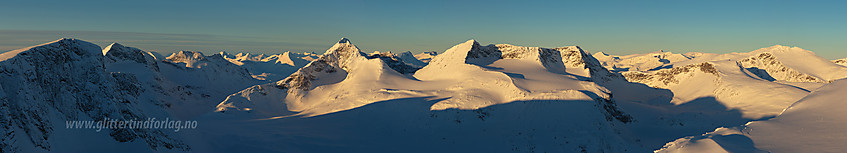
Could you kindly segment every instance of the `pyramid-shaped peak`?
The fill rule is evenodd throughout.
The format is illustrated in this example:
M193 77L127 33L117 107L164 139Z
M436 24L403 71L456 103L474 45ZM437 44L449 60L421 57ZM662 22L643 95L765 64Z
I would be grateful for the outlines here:
M111 52L119 52L115 54L124 54L129 53L140 52L141 50L136 48L130 47L125 46L115 42L107 46L102 49L102 53L104 56Z
M113 43L103 48L102 53L104 55L106 55L109 51L114 50L119 50L125 47L126 46L124 46L120 44L115 42L116 43Z
M344 54L345 58L353 55L367 55L364 53L360 52L360 51L356 46L351 43L349 39L345 38L342 38L339 42L334 45L324 53L324 55L335 54Z
M126 47L116 42L115 42L111 44L106 47L106 48L115 47Z
M479 45L479 42L474 39L471 39L467 41L461 44L466 44Z

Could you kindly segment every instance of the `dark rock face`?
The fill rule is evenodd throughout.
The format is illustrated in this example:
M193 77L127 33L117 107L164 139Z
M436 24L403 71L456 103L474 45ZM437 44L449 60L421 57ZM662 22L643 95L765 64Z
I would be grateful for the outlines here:
M666 69L660 70L652 74L648 74L639 72L632 72L624 73L623 75L628 81L633 82L644 83L652 81L658 81L663 83L666 85L673 83L679 83L679 80L675 78L677 75L696 71L700 71L709 74L711 74L717 77L720 77L719 73L712 63L705 62L703 63L687 65L682 67L675 67L670 69Z
M792 82L811 82L824 83L829 81L806 74L787 67L780 62L773 54L765 52L736 62L741 68L746 69L755 75L763 79L772 81L776 80L780 80Z
M381 54L377 54L371 55L366 58L371 59L378 58L381 60L392 69L402 74L412 74L421 68L421 67L411 65L406 63L401 59L393 54L389 53L383 53Z
M0 144L4 152L17 152L18 143L31 143L35 146L45 150L53 151L49 140L54 136L54 129L53 125L61 125L63 121L80 120L101 120L106 118L122 120L131 120L149 117L167 117L165 116L149 116L145 113L152 110L143 110L143 105L157 105L150 102L144 102L136 101L138 94L141 90L135 77L131 75L116 73L112 74L105 71L104 64L104 58L98 46L84 41L73 39L63 39L58 41L31 48L18 54L11 58L0 62L0 114L0 134L4 135ZM111 130L106 129L114 139L122 142L138 140L144 140L153 150L163 146L169 149L189 150L188 146L164 133L154 129L133 129ZM110 57L140 61L134 54L120 54L116 52ZM16 135L15 130L21 130L26 135ZM161 115L167 113L157 113Z

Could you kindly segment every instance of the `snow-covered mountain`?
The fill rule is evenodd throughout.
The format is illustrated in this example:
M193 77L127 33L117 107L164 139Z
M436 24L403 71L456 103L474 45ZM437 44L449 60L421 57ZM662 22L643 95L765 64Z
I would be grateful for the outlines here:
M404 52L399 55L394 55L399 59L405 63L416 67L421 67L426 66L427 62L422 61L409 51L405 51L407 52Z
M616 71L645 71L659 69L663 68L670 63L688 60L703 55L699 55L695 53L691 54L675 54L671 52L666 52L660 49L660 51L644 54L635 54L623 56L608 55L608 54L601 52L596 53L592 55L594 58L598 59L603 66L611 70Z
M255 86L233 95L219 105L218 114L210 114L206 120L231 122L246 119L250 120L261 119L249 129L261 133L274 133L267 136L248 134L244 138L259 136L255 141L268 142L284 142L276 146L259 146L241 143L214 142L213 148L224 149L243 145L253 146L247 150L273 150L285 148L307 152L320 151L363 151L367 150L383 152L411 147L423 152L436 151L541 151L564 152L587 151L626 152L644 149L632 147L615 133L616 126L632 122L632 118L617 107L605 88L565 72L565 67L559 50L535 47L523 47L504 44L481 46L474 39L455 46L436 57L427 65L410 76L404 75L389 66L385 59L368 57L347 39L342 39L317 60L296 72L292 76L276 83ZM217 140L239 132L222 129L204 139ZM313 141L302 143L290 143L289 137L308 137ZM328 132L337 134L314 137L309 135ZM272 130L262 125L290 130ZM428 148L422 146L441 146L445 147ZM564 131L584 131L574 133ZM270 135L286 135L280 137Z
M428 52L424 52L419 54L415 54L414 57L419 60L425 63L429 63L434 57L438 55L438 53L434 51L430 51Z
M109 52L101 51L99 46L76 39L62 39L44 44L0 54L0 90L0 112L3 116L0 120L0 130L3 135L0 142L3 152L37 152L79 150L107 151L140 149L177 150L187 151L191 149L172 132L158 129L105 129L99 132L87 129L68 129L63 126L66 120L93 120L114 119L123 120L155 117L160 119L171 117L167 110L166 103L148 96L145 92L152 89L144 87L138 76L130 73L108 71L111 64L117 61L148 62L149 58L140 52L131 53L133 50L120 49L113 45ZM86 149L90 144L104 145L99 148ZM151 62L137 66L151 66Z
M277 81L285 78L310 62L316 59L318 55L311 53L297 53L288 51L281 54L276 54L267 56L263 54L256 55L247 53L239 53L234 55L223 52L219 53L224 56L225 59L248 70L254 78L267 81Z
M821 87L785 109L779 116L768 120L750 122L739 128L719 128L712 132L697 136L686 137L669 143L663 149L656 152L773 152L777 153L786 152L841 152L844 148L843 144L847 139L844 135L847 131L844 124L847 120L843 114L847 109L843 101L843 95L847 93L847 80L841 79Z
M797 47L775 46L744 53L715 54L707 53L676 54L662 51L652 53L620 56L589 52L578 46L551 48L518 46L506 44L482 45L474 39L458 44L440 54L426 52L421 54L381 52L368 54L343 37L323 54L286 52L281 54L220 53L207 56L200 52L182 51L166 56L115 43L104 48L76 39L66 39L0 54L0 147L3 152L62 152L66 151L105 152L147 151L156 152L650 152L834 152L844 150L838 145L846 141L837 135L843 133L838 96L847 77L847 68ZM124 120L150 117L195 120L202 124L198 128L179 132L159 129L105 129L101 132L60 127L63 121L113 119ZM92 149L89 144L106 146Z
M186 144L182 136L169 130L155 129L106 129L100 130L66 128L67 121L97 121L107 119L124 120L141 120L153 118L164 119L190 119L213 110L216 105L228 95L260 82L252 78L246 70L223 59L220 55L204 56L198 52L181 52L173 54L166 59L154 52L148 52L114 43L101 50L99 46L77 39L61 39L53 42L4 53L0 62L0 67L4 74L0 79L0 99L4 118L0 119L4 136L0 142L4 152L33 152L78 150L97 151L159 150L188 151L192 148ZM107 147L87 148L88 144L103 144Z

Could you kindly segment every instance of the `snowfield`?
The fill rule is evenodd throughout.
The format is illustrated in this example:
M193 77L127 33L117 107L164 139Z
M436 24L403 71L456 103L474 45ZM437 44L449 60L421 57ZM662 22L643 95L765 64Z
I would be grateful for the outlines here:
M845 59L829 61L801 48L776 45L744 53L715 54L694 52L681 54L661 51L651 53L619 56L599 52L592 54L578 45L550 48L495 44L484 45L474 39L460 43L442 52L374 52L369 54L348 39L342 38L322 54L287 52L278 54L220 53L205 55L201 52L181 51L167 56L115 43L102 47L77 39L64 39L0 54L0 152L842 152L847 139L844 96L847 92L847 69ZM172 130L149 128L91 130L66 128L66 121L112 119L127 120L151 118L198 121L197 129Z

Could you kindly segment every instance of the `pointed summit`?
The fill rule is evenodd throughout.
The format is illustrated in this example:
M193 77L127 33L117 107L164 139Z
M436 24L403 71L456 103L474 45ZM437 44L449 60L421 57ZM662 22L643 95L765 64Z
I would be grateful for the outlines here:
M124 46L118 43L113 43L105 47L102 51L103 55L112 62L121 61L134 61L138 63L147 63L146 54L141 50L136 48Z
M108 51L112 50L113 46L115 48L122 48L126 47L122 45L115 42L115 43L110 44L110 45L103 48L102 53L104 55L106 55Z
M345 37L342 37L341 40L338 41L338 43L349 43L347 44L351 43L350 40Z
M359 50L356 46L351 43L349 39L343 37L339 42L334 45L323 54L318 60L321 60L333 65L337 66L342 67L347 64L353 59L357 59L361 58L364 59L367 55Z

